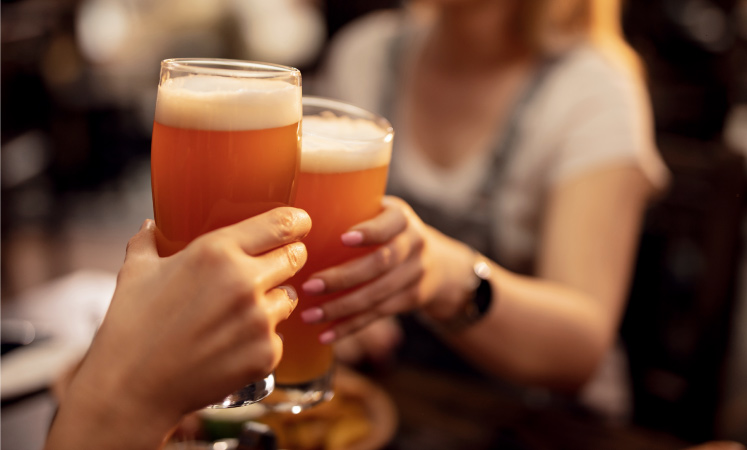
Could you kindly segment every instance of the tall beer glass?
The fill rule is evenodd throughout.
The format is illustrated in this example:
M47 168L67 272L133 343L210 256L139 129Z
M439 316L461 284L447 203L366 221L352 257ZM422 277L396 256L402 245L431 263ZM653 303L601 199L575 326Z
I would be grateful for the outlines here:
M279 206L292 204L295 196L295 183L300 160L301 75L297 69L262 63L216 59L171 59L162 61L152 140L151 165L154 212L157 229L157 245L160 256L167 256L179 251L201 234L232 224ZM240 406L260 400L274 389L274 377L270 376L231 395L222 402L210 407L229 407Z
M352 226L377 215L381 210L381 201L384 194L393 140L393 130L386 119L354 106L329 99L308 96L303 98L302 148L301 169L295 206L307 211L313 221L312 229L304 240L308 253L307 263L290 281L299 294L299 311L341 297L345 292L330 295L304 296L301 286L313 273L363 255L373 250L345 247L339 237ZM284 341L283 357L275 372L277 389L265 402L276 410L298 412L332 396L333 351L330 345L320 344L318 336L328 325L303 323L299 313L292 313L289 319L280 323L277 329Z

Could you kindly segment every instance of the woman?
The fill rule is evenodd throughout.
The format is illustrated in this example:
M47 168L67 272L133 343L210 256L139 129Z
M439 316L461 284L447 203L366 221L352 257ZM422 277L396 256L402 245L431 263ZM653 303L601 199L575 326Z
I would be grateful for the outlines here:
M624 310L643 213L652 195L667 184L667 172L655 148L651 115L639 60L621 35L619 2L611 0L431 0L412 3L405 12L378 12L343 31L330 50L323 93L381 112L391 119L398 134L390 172L390 194L379 217L355 227L342 238L349 245L383 245L370 256L315 274L304 286L309 293L331 292L368 282L362 288L320 308L300 312L307 321L330 321L330 328L319 337L326 342L338 341L382 317L412 311L438 331L441 339L480 371L523 384L573 392L585 388L584 397L591 397L609 362L621 353L614 351L618 327ZM483 310L487 287L493 303L465 327L462 313L479 298ZM625 397L589 400L598 411L605 403L616 408L605 414L620 417L626 410ZM382 339L373 326L359 334L361 343L367 333ZM486 284L472 272L478 262ZM619 369L611 385L622 387Z
M254 380L261 379L277 365L282 353L282 342L274 330L278 322L287 318L297 303L297 295L292 288L280 285L298 271L306 261L306 248L298 241L308 233L311 223L306 212L291 208L279 208L199 237L178 254L161 259L156 251L154 222L148 220L128 244L125 262L118 276L116 289L107 314L87 354L66 385L45 446L46 450L79 449L104 449L151 450L160 448L183 416L218 400Z

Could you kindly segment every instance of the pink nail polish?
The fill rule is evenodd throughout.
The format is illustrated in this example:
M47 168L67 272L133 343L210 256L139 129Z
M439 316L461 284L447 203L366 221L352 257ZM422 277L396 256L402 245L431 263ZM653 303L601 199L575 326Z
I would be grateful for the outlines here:
M326 286L323 280L319 279L310 279L302 284L302 288L306 293L313 294L318 294L324 292Z
M319 341L323 344L328 344L335 340L336 336L336 333L332 330L327 330L319 335Z
M341 239L344 245L351 246L357 246L363 243L363 234L359 231L351 231L345 233L341 235Z
M323 317L323 311L319 308L313 307L315 308L310 308L301 312L301 317L304 322L309 323L314 323L320 321Z

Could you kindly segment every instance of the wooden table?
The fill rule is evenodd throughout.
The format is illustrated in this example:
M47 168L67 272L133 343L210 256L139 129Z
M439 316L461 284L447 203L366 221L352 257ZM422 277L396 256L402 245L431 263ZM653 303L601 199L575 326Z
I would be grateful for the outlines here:
M550 400L549 397L519 395L514 390L471 377L435 371L411 365L399 364L382 372L366 372L367 376L385 390L395 402L399 415L398 433L385 450L477 450L486 449L519 450L569 449L680 450L690 445L667 435L629 426L613 426L565 403Z

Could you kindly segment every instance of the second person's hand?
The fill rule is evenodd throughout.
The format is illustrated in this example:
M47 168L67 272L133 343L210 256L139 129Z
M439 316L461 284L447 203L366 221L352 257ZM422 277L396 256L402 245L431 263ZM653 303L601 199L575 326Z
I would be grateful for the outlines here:
M311 295L326 294L359 287L339 298L317 307L299 311L305 322L330 322L332 326L320 335L321 342L329 343L348 335L380 318L419 309L437 319L450 316L457 307L453 300L462 298L468 287L474 253L469 247L444 235L423 223L408 204L397 197L387 196L382 201L383 210L377 217L357 225L341 236L343 243L351 247L378 246L372 253L314 274L303 285L304 293Z
M282 355L282 342L275 330L277 323L287 318L296 306L297 296L293 288L281 286L302 267L307 258L305 246L300 241L310 230L311 220L303 210L283 207L206 234L196 239L180 252L165 258L157 254L155 224L149 219L128 243L125 261L118 275L117 286L107 314L88 352L67 387L50 436L48 449L80 448L80 439L85 439L91 448L154 448L183 415L214 402L252 381L260 379L273 370Z

